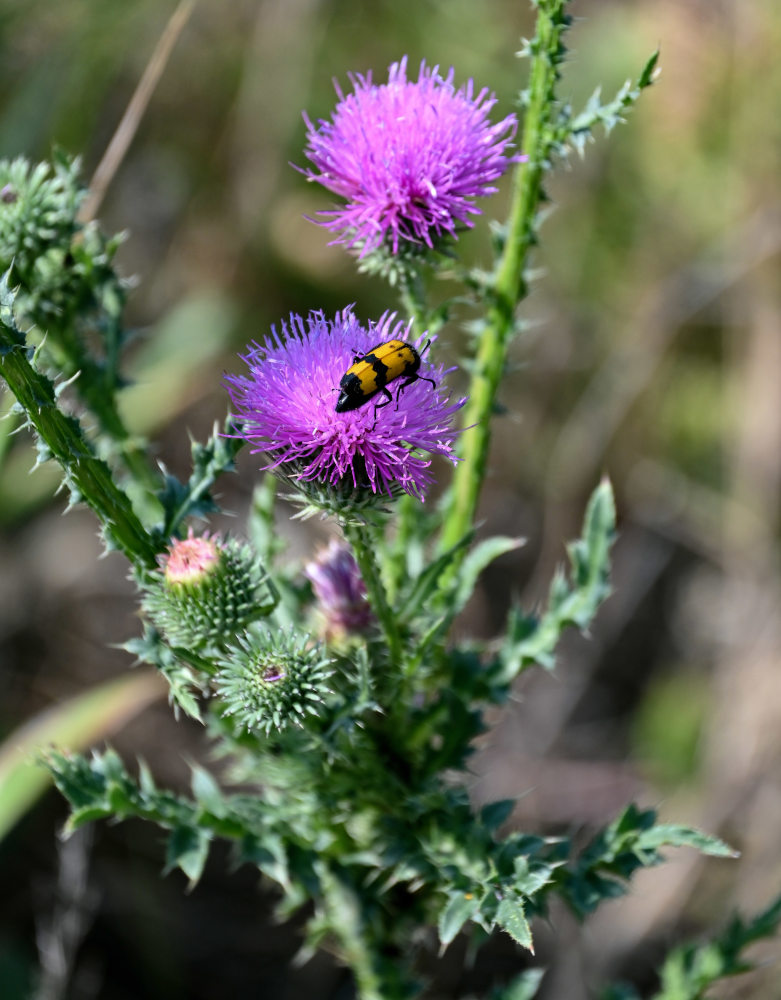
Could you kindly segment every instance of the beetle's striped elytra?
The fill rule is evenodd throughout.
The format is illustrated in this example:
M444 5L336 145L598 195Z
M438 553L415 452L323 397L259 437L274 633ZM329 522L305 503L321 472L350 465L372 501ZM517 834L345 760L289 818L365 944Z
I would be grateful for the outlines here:
M388 405L394 399L386 386L396 379L402 379L396 395L397 403L399 395L403 389L419 379L427 381L435 387L435 380L418 374L421 363L420 355L415 347L403 340L393 339L377 345L364 355L355 357L353 363L341 379L339 387L340 392L335 409L339 413L359 408L380 392L386 397L376 408Z

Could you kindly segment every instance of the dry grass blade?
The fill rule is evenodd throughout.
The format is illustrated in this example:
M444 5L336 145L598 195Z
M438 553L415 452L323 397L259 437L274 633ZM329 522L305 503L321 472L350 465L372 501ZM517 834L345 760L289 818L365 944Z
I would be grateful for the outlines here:
M128 149L178 39L192 12L195 0L180 0L160 38L122 118L92 178L87 196L80 212L80 221L87 222L94 218L98 211L106 192Z

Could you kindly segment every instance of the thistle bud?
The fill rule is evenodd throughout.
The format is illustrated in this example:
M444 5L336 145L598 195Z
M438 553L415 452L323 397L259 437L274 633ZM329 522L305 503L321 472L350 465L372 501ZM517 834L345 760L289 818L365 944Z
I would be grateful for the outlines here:
M312 584L324 623L323 632L326 641L337 642L357 633L364 633L374 619L367 598L366 587L355 559L349 547L333 538L327 548L321 550L314 559L305 566L305 574Z
M291 726L302 727L306 718L318 714L331 689L328 681L333 672L321 646L311 643L307 636L294 633L268 633L254 630L240 638L236 645L225 651L220 660L221 666L214 683L216 692L225 702L224 716L233 716L243 728L262 731L267 735Z
M146 589L142 607L154 624L173 646L183 646L191 650L220 649L230 643L254 620L269 613L276 603L265 574L249 547L232 539L222 540L219 536L206 534L195 538L191 528L187 538L175 540L160 560L160 569Z

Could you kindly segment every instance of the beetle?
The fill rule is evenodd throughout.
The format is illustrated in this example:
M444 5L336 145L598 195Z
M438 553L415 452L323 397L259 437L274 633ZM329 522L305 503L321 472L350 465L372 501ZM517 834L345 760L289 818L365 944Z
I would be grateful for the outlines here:
M415 347L403 340L393 339L379 344L363 355L356 355L353 362L341 379L339 386L340 393L335 408L337 413L353 410L362 406L381 391L387 398L375 406L376 410L392 402L393 397L386 385L398 378L403 379L396 394L397 404L399 395L405 387L420 379L429 382L436 388L435 380L418 374L422 359ZM423 350L428 348L428 341Z

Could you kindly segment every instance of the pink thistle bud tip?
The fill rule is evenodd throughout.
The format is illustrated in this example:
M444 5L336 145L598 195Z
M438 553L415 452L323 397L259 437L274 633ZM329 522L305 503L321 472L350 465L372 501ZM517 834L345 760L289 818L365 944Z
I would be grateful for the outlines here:
M161 559L161 565L164 571L165 580L169 584L197 584L210 574L220 561L220 551L217 540L207 534L200 537L194 537L191 527L187 538L173 541L167 552Z

